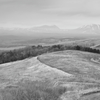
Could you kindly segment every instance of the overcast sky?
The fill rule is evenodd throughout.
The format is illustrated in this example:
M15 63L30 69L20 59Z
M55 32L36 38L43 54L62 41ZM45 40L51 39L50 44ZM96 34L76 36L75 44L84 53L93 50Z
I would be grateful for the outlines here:
M0 0L0 26L5 26L14 27L18 26L19 27L27 27L43 25L56 25L61 28L75 28L83 25L92 24L100 24L100 0Z

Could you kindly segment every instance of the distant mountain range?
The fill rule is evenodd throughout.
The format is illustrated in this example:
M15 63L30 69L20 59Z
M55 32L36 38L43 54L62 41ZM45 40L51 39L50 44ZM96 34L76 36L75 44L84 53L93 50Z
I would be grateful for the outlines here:
M79 36L79 37L81 36L81 37L95 37L95 36L97 37L100 36L100 25L97 25L98 24L86 25L75 29L71 29L67 31L67 33L71 34L72 36L74 35L74 36ZM72 34L74 34L72 35Z
M5 30L14 31L34 31L32 32L37 31L37 32L40 31L49 31L47 30L51 31L60 30L60 28L55 25L47 26L49 25L42 25L44 26L40 26L28 28L15 28L17 27L11 28L6 28L2 27L1 26L0 31L7 31Z
M49 26L47 25L40 26L36 27L28 28L0 28L0 35L8 35L23 36L31 36L31 37L33 36L34 38L45 37L43 38L48 37L71 37L71 36L75 37L79 36L77 37L84 36L96 36L100 35L100 25L94 24L90 25L88 25L74 29L68 29L70 30L64 29L60 29L58 26L54 25Z
M94 25L88 25L74 29L66 30L68 29L61 29L58 27L54 25L50 26L47 25L35 27L29 28L0 28L0 48L3 49L1 48L16 47L20 47L34 45L46 45L63 44L69 44L69 45L71 44L76 45L74 44L89 45L95 46L93 45L97 44L97 46L100 42L100 39L96 39L100 37L100 25L92 24ZM88 38L93 38L93 40L92 40ZM94 39L95 37L95 41Z
M60 28L58 26L54 25L49 26L47 25L42 25L44 26L40 26L31 28L31 30L59 30Z
M93 33L100 33L100 25L94 24L90 25L87 25L76 29L76 30L80 30L79 31L84 33L88 32Z

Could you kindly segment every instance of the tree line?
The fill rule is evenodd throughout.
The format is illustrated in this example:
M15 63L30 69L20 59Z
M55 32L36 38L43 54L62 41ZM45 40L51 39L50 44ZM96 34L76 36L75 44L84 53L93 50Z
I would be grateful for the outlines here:
M14 61L21 60L26 59L24 58L34 57L42 54L47 53L58 51L67 50L77 50L89 52L96 53L100 54L100 50L99 49L95 49L88 47L78 46L80 45L73 46L59 45L45 46L40 45L36 46L32 46L21 49L14 50L2 52L0 54L0 64L1 64Z

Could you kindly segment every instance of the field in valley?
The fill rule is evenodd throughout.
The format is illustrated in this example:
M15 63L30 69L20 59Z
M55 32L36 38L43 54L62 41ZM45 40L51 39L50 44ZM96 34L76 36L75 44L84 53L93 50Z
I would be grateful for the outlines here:
M75 45L79 45L83 46L87 47L86 46L94 48L100 49L99 44L100 46L100 38L49 38L35 39L31 37L25 38L27 37L7 37L7 39L4 37L0 37L0 50L10 50L23 48L27 46L39 45L46 46L55 45L59 44L72 46Z
M3 64L0 65L0 100L99 100L100 96L100 64L98 59L100 58L100 55L86 52L76 51L72 50L68 50L66 51L62 51L51 53L46 54L36 57L23 60L9 63Z

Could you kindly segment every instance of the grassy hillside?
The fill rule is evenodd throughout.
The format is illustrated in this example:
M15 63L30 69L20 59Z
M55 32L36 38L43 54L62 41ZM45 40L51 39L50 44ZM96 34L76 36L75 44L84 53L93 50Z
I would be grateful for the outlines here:
M10 63L2 64L0 66L0 100L88 100L99 100L100 96L100 67L99 69L100 64L98 58L99 60L100 55L98 54L89 53L85 52L70 50L66 50L68 51L63 51L45 54L40 56L23 60Z
M98 59L100 58L100 55L91 53L84 52L78 51L66 50L68 51L62 51L49 54L39 56L38 58L41 62L46 64L47 65L51 66L52 68L56 68L63 71L68 73L74 76L73 78L65 79L63 81L63 85L67 87L67 89L70 85L71 88L73 88L72 90L68 92L68 90L63 96L63 97L69 100L71 99L68 98L72 98L71 100L75 100L79 99L80 100L100 100L96 98L100 98L100 63ZM61 82L57 84L62 84ZM68 85L68 84L69 83L69 86L66 85ZM73 97L77 98L75 99Z
M57 81L61 80L59 79L67 78L71 77L71 75L62 71L61 71L57 69L52 68L44 64L43 64L36 59L38 58L29 58L31 59L22 60L24 61L19 61L11 63L4 64L0 65L0 100L55 100L60 99L60 97L66 90L66 88L61 86L57 86L55 85Z

